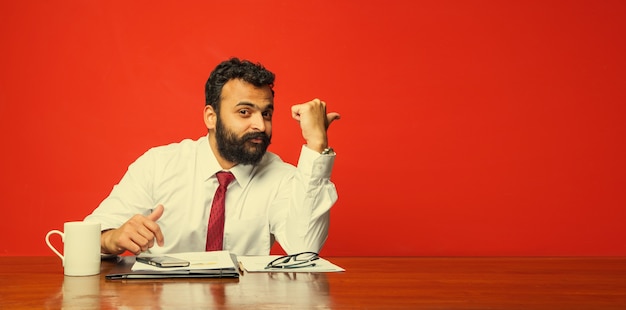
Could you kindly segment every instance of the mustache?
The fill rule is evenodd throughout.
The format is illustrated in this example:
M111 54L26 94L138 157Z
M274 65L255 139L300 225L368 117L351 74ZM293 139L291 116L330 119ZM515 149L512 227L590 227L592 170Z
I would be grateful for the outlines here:
M262 132L255 132L251 133L248 133L243 135L242 139L243 141L247 141L253 139L261 139L264 143L268 143L270 142L270 138L266 133Z

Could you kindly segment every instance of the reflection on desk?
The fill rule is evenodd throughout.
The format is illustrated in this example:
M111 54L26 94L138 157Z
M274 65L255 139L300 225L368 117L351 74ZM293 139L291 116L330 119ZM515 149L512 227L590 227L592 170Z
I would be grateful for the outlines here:
M59 258L51 257L0 257L0 309L29 309L38 308L61 309L168 309L201 308L234 309L269 309L280 308L303 309L319 308L346 309L527 309L626 309L626 258L430 258L408 257L335 257L330 259L348 271L339 273L246 273L238 279L189 279L121 280L107 281L104 276L115 266L115 262L103 262L100 275L88 277L65 277Z
M325 308L329 307L329 287L325 274L295 273L265 273L249 281L215 279L198 281L190 279L105 281L101 283L101 276L77 277L64 276L62 288L47 301L46 305L52 306L60 303L64 309L95 309L100 307L109 308L148 309L165 308L175 309L200 306L207 307L235 307L253 308L260 305L271 308L289 305L298 308L318 307Z

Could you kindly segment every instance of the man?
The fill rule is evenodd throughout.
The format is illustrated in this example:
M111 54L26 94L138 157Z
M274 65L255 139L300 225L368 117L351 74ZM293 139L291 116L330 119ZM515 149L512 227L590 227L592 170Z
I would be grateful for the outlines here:
M258 64L233 58L219 64L210 75L205 87L206 103L204 111L204 121L209 134L197 140L184 140L179 143L152 148L130 165L127 172L105 200L84 220L100 222L102 226L101 243L102 253L118 254L128 251L136 254L147 251L153 253L195 252L209 250L227 250L238 255L268 255L275 239L288 254L306 251L319 252L327 237L330 209L337 199L336 189L330 179L335 153L328 145L327 130L331 122L339 118L339 113L326 113L326 104L318 99L290 107L292 116L299 124L306 144L302 148L297 168L284 162L276 155L266 151L271 141L274 106L274 74ZM219 216L211 214L220 209L212 205L221 200L215 191L220 187L217 176L220 171L231 172L235 179L226 186L224 214L220 225ZM209 248L209 244L216 244L217 248Z

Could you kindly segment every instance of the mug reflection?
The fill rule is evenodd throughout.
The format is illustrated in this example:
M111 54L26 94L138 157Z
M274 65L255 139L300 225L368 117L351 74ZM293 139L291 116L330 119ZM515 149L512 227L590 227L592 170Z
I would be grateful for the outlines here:
M94 275L92 276L83 276L79 277L73 276L64 276L62 287L62 309L100 309L100 275Z

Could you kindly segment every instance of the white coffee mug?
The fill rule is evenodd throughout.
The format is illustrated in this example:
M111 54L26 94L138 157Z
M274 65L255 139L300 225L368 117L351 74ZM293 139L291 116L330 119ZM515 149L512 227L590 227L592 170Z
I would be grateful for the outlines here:
M64 274L68 276L86 276L99 274L101 257L100 252L100 241L101 227L100 223L90 222L66 222L64 225L64 231L52 230L46 234L46 242L53 252L61 258L64 268ZM64 246L63 255L50 243L50 236L54 234L59 234L62 238Z

